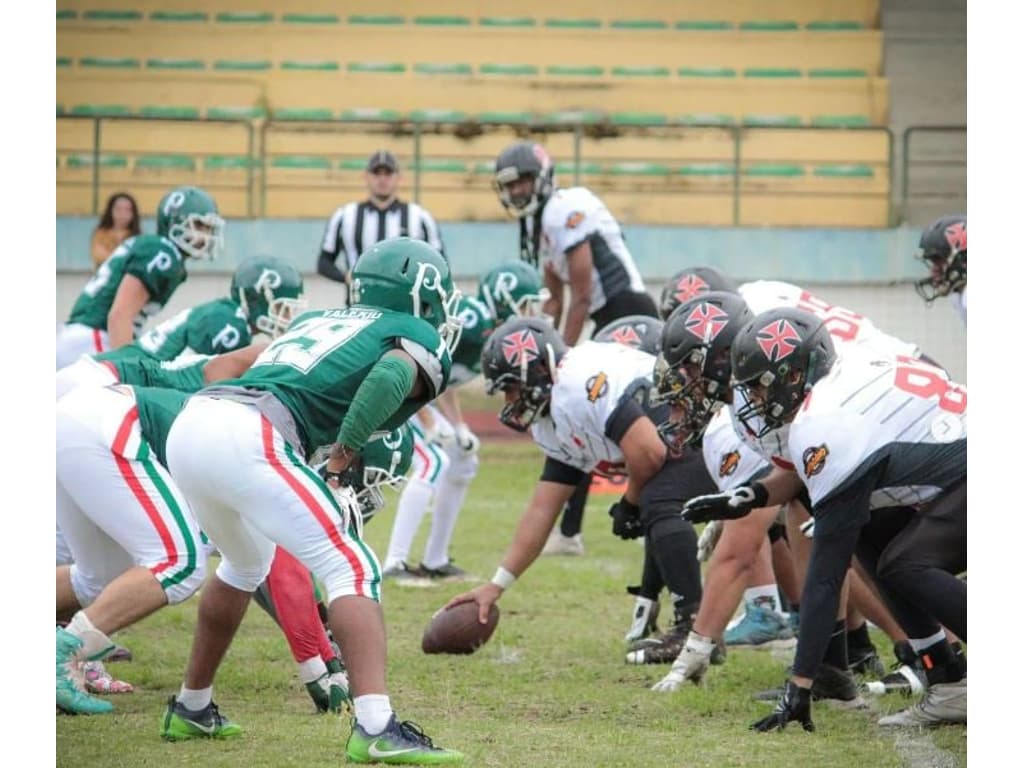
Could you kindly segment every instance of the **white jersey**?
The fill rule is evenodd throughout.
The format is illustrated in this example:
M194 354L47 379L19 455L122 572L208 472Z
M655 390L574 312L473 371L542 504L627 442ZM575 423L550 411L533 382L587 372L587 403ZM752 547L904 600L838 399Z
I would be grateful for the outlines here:
M623 292L645 292L643 281L625 241L619 224L598 197L583 186L555 190L545 205L541 220L542 230L538 248L541 267L549 265L565 285L569 283L569 265L566 253L585 241L590 243L593 263L592 274L592 289L589 315L601 309L609 299ZM532 241L535 218L526 218L527 234Z
M721 491L727 491L747 483L767 470L769 465L765 458L745 445L738 437L731 422L728 409L722 407L711 419L704 433L702 446L704 459L708 472Z
M967 388L950 380L943 370L912 358L873 354L865 349L846 348L837 359L831 371L814 385L790 426L788 442L799 475L815 506L840 489L848 488L862 474L883 459L887 461L882 480L870 498L872 508L915 504L928 501L949 485L966 475Z
M626 475L624 457L618 445L606 436L606 425L630 385L638 379L652 380L655 357L641 351L613 342L608 343L588 341L569 350L558 365L556 382L552 388L549 414L537 419L531 427L532 438L548 457L578 469L606 476Z
M960 316L965 328L967 325L967 304L966 295L967 289L965 285L962 291L950 293L950 300L954 308Z

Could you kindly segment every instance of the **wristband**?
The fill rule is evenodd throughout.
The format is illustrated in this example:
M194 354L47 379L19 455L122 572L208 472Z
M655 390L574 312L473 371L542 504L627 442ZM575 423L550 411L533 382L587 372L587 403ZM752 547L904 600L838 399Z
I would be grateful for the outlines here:
M768 490L763 483L756 481L750 484L750 487L754 495L753 506L755 508L762 508L766 506L769 498L769 494Z
M491 580L491 583L500 587L504 590L506 590L515 582L517 577L507 569L501 566L499 566Z

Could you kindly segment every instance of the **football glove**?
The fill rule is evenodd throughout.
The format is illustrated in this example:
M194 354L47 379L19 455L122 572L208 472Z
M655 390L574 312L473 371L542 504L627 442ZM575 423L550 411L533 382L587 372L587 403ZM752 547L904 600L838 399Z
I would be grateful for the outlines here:
M465 423L461 423L454 429L454 439L456 444L466 453L473 453L479 450L480 444L480 440L468 427Z
M789 679L775 708L773 713L752 724L749 729L761 732L766 732L777 729L782 730L789 721L798 721L807 732L813 732L815 727L811 717L811 689L799 687Z
M638 538L644 534L644 528L641 518L640 508L623 498L609 508L609 514L612 518L613 522L612 530L613 534L625 540Z
M445 448L453 444L456 440L456 433L449 423L435 417L434 423L429 427L424 427L424 440L428 443L432 443Z
M652 687L652 691L663 692L673 692L679 689L687 680L696 685L700 683L710 664L711 655L715 644L713 638L703 636L691 630L683 647L667 675Z
M724 526L724 522L720 520L713 520L706 525L701 534L698 540L698 560L701 562L707 562L710 558L721 536Z
M692 523L708 522L714 520L740 519L750 513L753 509L765 506L768 500L768 493L763 484L755 482L751 485L741 485L729 491L694 497L683 505L682 516Z

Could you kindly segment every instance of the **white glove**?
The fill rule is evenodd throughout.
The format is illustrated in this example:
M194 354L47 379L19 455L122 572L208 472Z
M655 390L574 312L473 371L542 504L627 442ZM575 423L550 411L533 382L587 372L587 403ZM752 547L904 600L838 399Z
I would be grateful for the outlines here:
M670 672L660 681L653 686L651 690L659 692L672 692L676 691L688 680L698 685L709 667L711 654L714 646L714 640L691 631L682 650L673 663Z
M424 438L427 443L432 443L440 446L446 448L453 444L456 439L456 433L448 423L437 418L431 427L424 429Z
M456 444L466 453L474 453L480 448L480 440L468 427L465 423L459 423L455 429L454 436Z
M360 506L355 490L347 486L333 488L328 485L340 508L342 517L341 521L343 530L347 533L350 527L354 525L356 530L356 536L361 539L363 523Z
M698 560L701 562L707 562L710 558L721 536L724 526L724 521L718 520L714 520L707 524L704 528L698 540Z

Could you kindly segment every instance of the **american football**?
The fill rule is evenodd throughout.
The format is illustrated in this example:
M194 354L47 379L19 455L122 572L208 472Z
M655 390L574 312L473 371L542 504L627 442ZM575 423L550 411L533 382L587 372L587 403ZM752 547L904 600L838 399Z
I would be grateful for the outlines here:
M497 625L500 614L497 604L492 604L486 624L481 624L478 619L478 608L476 603L468 602L443 610L434 616L425 628L422 640L422 649L424 653L472 654L489 640Z

